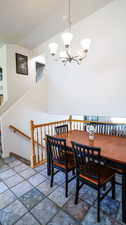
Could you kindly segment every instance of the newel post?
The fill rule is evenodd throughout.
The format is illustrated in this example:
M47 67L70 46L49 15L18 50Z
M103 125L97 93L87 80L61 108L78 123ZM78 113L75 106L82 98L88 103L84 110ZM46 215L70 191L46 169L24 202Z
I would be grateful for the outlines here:
M35 148L34 135L34 121L31 120L30 123L31 137L31 145L32 149L31 162L31 167L33 168L35 165L36 161Z
M72 130L72 115L70 115L69 118L70 130Z

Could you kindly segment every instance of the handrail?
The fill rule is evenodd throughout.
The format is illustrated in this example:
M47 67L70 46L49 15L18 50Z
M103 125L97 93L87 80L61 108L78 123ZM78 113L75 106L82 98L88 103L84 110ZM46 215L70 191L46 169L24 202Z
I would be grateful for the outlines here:
M60 121L48 122L49 123L36 124L33 125L35 129L36 128L45 127L46 126L53 125L66 122L69 122L69 120L62 120Z
M106 124L111 125L126 125L126 121L125 123L123 122L124 123L121 122L118 123L116 122L117 123L113 122L108 121L110 122L102 121L92 121L88 120L90 121L84 120L70 119L66 120L64 120L51 122L39 124L34 124L33 126L34 128L38 128L42 127L49 126L62 123L69 122L74 122L87 123L94 124L92 123L97 124L105 124L108 125Z
M17 133L22 136L29 140L31 140L31 137L27 135L23 132L12 125L9 125L9 128L13 130L15 134L16 133ZM36 144L37 144L41 147L43 147L43 145L42 145L36 141L33 142Z
M31 137L30 137L23 132L12 125L9 125L9 128L13 130L15 134L16 133L17 133L21 135L22 136L23 136L29 140L31 140Z
M118 122L114 123L116 122L112 122L100 121L89 121L85 120L87 121L83 120L79 120L73 119L72 120L68 120L66 121L76 122L87 123L94 124L92 123L97 124L104 124L108 125L106 124L111 125L126 125L126 122L121 123L123 122L116 123Z
M113 125L126 125L126 123L123 123L119 122L121 123L106 122L102 121L104 122L98 121L91 121L77 120L71 119L73 120L64 120L52 122L47 123L39 124L34 125L34 128L37 128L46 126L53 125L64 122L77 122L86 123L90 123L94 124L92 123L100 124L104 124L108 125L106 124L110 125L108 124ZM31 140L31 137L27 135L23 132L12 125L9 125L9 128L13 130L15 132L21 135L22 136L26 137L28 140Z

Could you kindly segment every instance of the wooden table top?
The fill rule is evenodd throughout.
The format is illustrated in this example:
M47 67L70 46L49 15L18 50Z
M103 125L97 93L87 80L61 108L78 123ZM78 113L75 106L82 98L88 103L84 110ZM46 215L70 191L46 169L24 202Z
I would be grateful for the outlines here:
M116 162L126 164L126 138L124 137L113 136L105 135L95 134L95 139L93 145L93 146L102 148L101 149L101 156L102 156ZM90 145L87 132L83 131L75 130L71 131L67 132L69 133L65 133L55 136L57 137L66 139L67 146L71 147L71 141L74 141L81 144Z

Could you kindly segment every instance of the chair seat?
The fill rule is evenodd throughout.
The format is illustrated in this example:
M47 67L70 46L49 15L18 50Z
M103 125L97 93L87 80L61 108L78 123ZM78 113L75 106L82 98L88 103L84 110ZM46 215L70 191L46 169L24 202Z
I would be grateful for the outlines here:
M68 162L67 163L67 168L66 165L65 160L66 159L62 158L59 160L55 160L53 161L53 165L61 168L65 169L69 168L67 169L71 169L75 168L75 165L74 158L73 154L67 154L67 158Z
M111 168L107 167L103 165L100 165L100 166L95 163L94 164L90 164L88 167L87 169L87 167L85 168L86 167L81 168L81 173L79 174L80 178L82 178L96 185L98 185L98 178L97 178L100 173L100 184L102 185L109 181L115 173L115 171ZM90 174L93 174L90 176L87 175L89 170L90 170Z

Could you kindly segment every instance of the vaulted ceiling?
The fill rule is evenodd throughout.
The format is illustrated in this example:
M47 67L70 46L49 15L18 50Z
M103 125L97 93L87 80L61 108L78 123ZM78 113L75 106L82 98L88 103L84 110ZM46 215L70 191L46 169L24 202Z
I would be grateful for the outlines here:
M65 10L65 0L20 0L22 1L14 0L4 0L0 2L0 46L4 43L10 43L19 44L30 49L34 48L57 33L63 31L64 25L63 17ZM71 0L72 16L72 22L73 24L77 22L83 18L89 16L97 10L103 7L107 4L114 0Z

